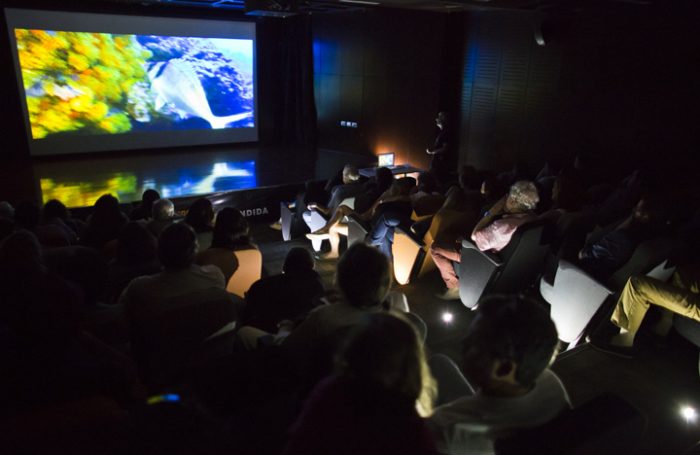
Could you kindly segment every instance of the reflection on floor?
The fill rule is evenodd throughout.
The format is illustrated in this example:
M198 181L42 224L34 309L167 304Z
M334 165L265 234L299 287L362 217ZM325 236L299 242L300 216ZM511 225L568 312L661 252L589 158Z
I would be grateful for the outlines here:
M129 152L118 154L102 154L72 157L56 157L49 159L37 160L33 163L35 180L40 188L42 202L57 198L70 208L91 206L102 194L111 193L123 203L138 201L145 189L156 189L163 197L176 198L255 188L261 186L268 186L302 182L311 176L313 169L309 165L306 170L297 160L289 159L299 152L295 150L263 149L256 147L252 148L190 150L162 153L136 154Z

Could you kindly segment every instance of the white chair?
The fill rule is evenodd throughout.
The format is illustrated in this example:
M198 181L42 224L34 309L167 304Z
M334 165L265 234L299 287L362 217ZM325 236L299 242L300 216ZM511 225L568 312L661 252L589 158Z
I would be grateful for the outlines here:
M327 221L320 212L313 210L304 213L303 218L305 222L309 228L312 233L324 227ZM317 252L321 250L323 239L313 239L311 241L313 249Z
M657 279L664 282L667 282L676 270L676 266L672 266L668 264L668 260L665 260L651 270L646 276Z
M550 305L551 309L550 314L557 328L559 339L569 344L569 350L577 345L584 334L586 328L605 301L614 291L605 286L576 266L564 260L560 260L553 285L548 284L544 278L540 280L540 294ZM663 260L645 275L663 281L667 281L675 270L675 266L669 266L667 260Z
M310 232L314 232L324 227L328 220L319 212L315 210L309 210L303 214L303 218L310 230ZM313 239L311 241L313 250L317 252L321 250L323 241L322 239ZM351 197L343 200L340 205L345 205L354 210L355 197Z
M284 241L288 241L291 240L291 229L293 221L294 215L288 204L284 202L280 202L280 219L282 236Z
M555 324L559 335L559 339L569 344L569 349L573 348L581 339L588 324L604 302L613 292L601 284L585 272L567 261L560 259L553 285L548 284L543 277L540 281L540 295L551 305L550 315Z

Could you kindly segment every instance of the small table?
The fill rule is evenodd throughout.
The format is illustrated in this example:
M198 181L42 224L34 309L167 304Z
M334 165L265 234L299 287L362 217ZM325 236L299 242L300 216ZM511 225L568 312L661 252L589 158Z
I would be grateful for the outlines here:
M400 165L386 166L391 171L393 175L400 175L404 176L407 174L417 173L423 171L423 169L417 168L409 164L404 164ZM376 176L376 172L378 168L376 167L372 167L359 169L359 174L365 177L371 178Z

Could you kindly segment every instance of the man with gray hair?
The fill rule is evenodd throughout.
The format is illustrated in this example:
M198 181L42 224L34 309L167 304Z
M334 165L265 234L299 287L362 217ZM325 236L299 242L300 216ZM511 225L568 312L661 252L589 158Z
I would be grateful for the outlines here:
M364 189L360 181L360 175L358 169L354 165L348 164L344 166L342 173L342 184L334 186L331 192L329 202L327 207L314 203L306 205L309 209L318 211L322 213L326 216L331 216L343 200L347 198L356 196Z
M175 213L174 209L174 205L172 201L162 197L154 202L152 208L152 220L148 222L146 226L151 233L157 238L163 230L173 222Z
M511 186L507 195L500 199L484 216L477 224L471 234L471 239L480 251L500 251L507 246L516 230L520 226L535 219L534 211L539 201L539 196L536 186L531 181L518 181ZM458 239L457 243L452 245L433 244L430 249L431 255L440 272L447 289L437 297L447 300L454 300L459 299L459 279L455 273L453 262L460 262L461 256L461 239Z
M303 214L303 219L310 228L312 232L320 228L325 222L320 226L315 226L313 211L317 212L321 214L324 220L332 218L338 208L345 199L357 196L366 189L362 182L357 167L350 164L344 166L342 173L342 184L333 187L327 207L317 203L311 203L307 205L308 210Z

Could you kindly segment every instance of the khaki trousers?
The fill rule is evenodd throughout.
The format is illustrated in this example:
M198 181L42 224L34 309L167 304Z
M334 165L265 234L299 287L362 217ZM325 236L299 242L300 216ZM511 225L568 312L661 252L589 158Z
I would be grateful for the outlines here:
M631 277L625 286L614 310L611 320L614 324L634 334L639 330L645 315L652 304L685 317L700 321L700 270L683 269L679 267L674 274L671 283L667 283L648 277Z

